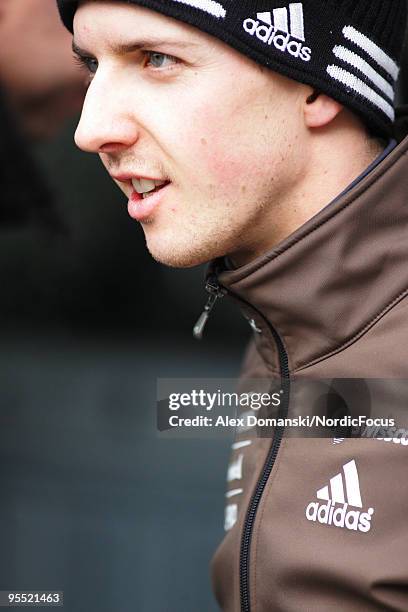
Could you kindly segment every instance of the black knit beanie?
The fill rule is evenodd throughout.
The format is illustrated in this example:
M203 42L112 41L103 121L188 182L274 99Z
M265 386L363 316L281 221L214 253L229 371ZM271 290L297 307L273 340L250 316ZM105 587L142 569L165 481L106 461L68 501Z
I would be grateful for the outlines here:
M355 111L375 134L390 136L395 116L394 105L395 90L406 25L406 0L305 0L298 2L273 0L119 0L142 6L187 23L215 36L258 63L297 81L310 85ZM79 0L57 0L62 19L67 28L72 32L73 19Z

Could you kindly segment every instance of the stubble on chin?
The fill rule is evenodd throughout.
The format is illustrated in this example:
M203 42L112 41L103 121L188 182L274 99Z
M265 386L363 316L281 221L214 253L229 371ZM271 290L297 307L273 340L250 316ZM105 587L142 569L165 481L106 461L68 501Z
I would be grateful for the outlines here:
M235 228L229 228L221 229L221 227L208 232L189 232L185 229L170 236L149 236L149 227L145 226L145 232L146 246L150 254L157 262L172 268L189 268L201 265L206 264L214 259L224 256L239 249L242 237L242 233Z
M171 248L164 248L158 249L150 246L148 241L146 241L147 248L151 256L159 263L171 268L183 269L195 267L208 262L213 258L211 254L203 249L201 250L192 247L190 248L187 247L183 249Z
M172 268L189 268L204 264L221 257L234 255L238 261L251 259L263 221L270 206L274 187L274 179L270 178L257 190L258 198L254 194L252 199L239 200L239 194L220 199L214 192L208 200L208 204L195 207L194 211L186 215L179 214L169 222L162 218L152 219L142 224L145 235L147 250L157 262Z

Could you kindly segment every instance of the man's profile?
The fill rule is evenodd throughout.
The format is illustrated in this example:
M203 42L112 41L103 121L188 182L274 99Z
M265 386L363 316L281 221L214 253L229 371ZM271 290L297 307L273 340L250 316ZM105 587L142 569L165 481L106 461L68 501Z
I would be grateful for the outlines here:
M404 0L307 0L303 2L206 0L83 0L58 0L63 22L74 33L73 50L88 74L89 86L75 140L81 149L98 154L110 175L127 197L129 214L142 225L151 255L168 266L187 267L209 262L210 303L196 333L201 336L209 311L218 296L231 296L238 302L255 333L245 359L243 379L280 377L285 393L281 415L295 411L299 397L291 398L291 378L406 378L408 351L407 211L405 204L408 141L396 132L394 101L406 21ZM380 439L297 439L286 437L284 428L277 428L270 439L238 439L233 447L225 525L228 532L215 557L213 568L215 592L222 610L408 610L408 592L404 506L408 496L399 483L403 477L405 446Z

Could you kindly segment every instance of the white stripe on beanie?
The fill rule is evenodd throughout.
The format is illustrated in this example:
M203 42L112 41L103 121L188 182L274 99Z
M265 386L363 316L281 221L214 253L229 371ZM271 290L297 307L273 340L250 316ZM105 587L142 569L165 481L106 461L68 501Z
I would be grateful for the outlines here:
M399 67L390 56L385 53L382 49L366 36L351 26L346 26L343 30L343 35L347 39L355 44L363 50L380 66L396 81L399 74Z
M174 2L178 2L195 8L200 9L218 18L225 18L226 14L226 9L219 3L213 0L173 0Z
M347 63L362 73L377 87L392 101L394 101L395 95L394 89L389 82L388 82L362 58L357 54L350 50L342 46L336 46L333 50L334 55L339 59Z
M335 80L341 83L361 96L379 108L388 116L391 121L394 121L395 117L395 112L393 106L390 104L365 83L355 75L340 67L332 64L327 67L327 73Z

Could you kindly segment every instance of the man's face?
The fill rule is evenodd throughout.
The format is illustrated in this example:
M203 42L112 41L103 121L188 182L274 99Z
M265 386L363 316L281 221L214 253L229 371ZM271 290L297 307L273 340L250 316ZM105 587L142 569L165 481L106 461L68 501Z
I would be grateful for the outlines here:
M5 91L14 109L21 120L23 129L32 137L42 137L51 135L65 117L80 110L82 104L84 91L83 77L72 58L70 35L61 24L54 0L0 0L0 85Z
M304 157L296 143L303 125L300 109L300 92L302 86L260 67L222 42L188 25L138 6L103 0L89 0L82 3L76 14L74 25L74 43L78 53L93 74L76 134L76 142L81 149L99 153L103 163L128 198L130 215L142 223L148 249L154 258L170 266L189 267L228 254L239 261L271 241L270 223L282 215L280 206L303 170ZM171 181L154 200L136 200L131 177L146 177ZM140 49L134 46L146 40Z

